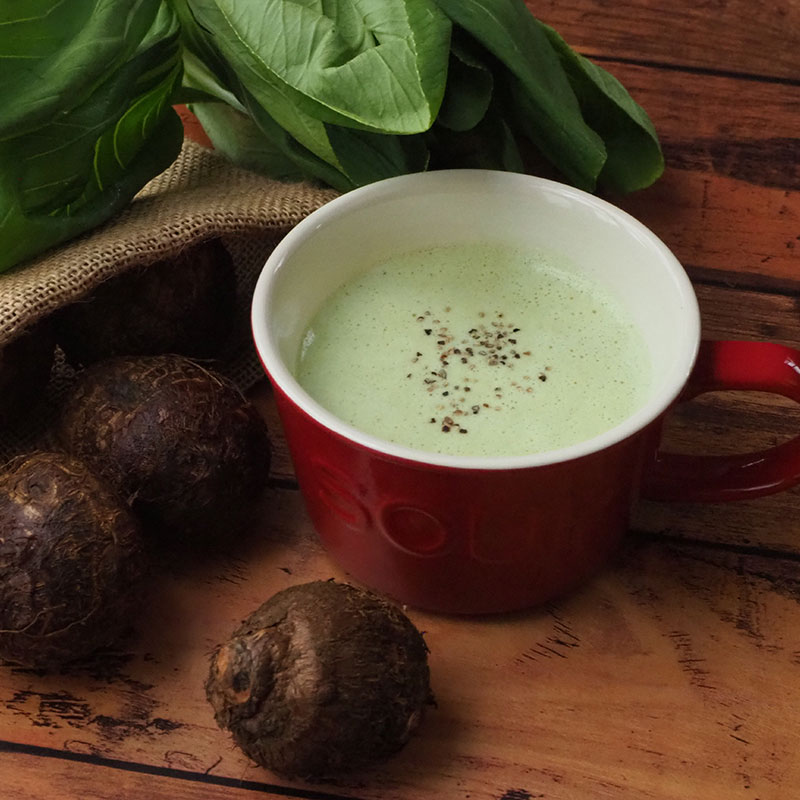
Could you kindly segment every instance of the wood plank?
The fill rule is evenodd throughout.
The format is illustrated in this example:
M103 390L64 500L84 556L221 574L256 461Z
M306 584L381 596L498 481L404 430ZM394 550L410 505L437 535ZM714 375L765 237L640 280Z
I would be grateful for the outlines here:
M640 502L634 511L632 523L635 530L698 540L800 553L800 486L789 491L749 501L721 504ZM729 453L753 451L772 446L800 433L800 406L782 398L759 393L713 393L681 406L675 411L665 432L665 448L679 452L702 453ZM704 336L711 339L735 338L773 341L800 349L800 297L729 289L723 287L695 284L703 321Z
M755 290L749 291L694 281L694 286L701 312L703 336L709 339L747 339L771 341L800 349L800 294L783 294ZM731 275L724 275L725 278L736 278Z
M788 189L800 189L800 177L798 127L800 123L800 86L741 81L727 76L700 76L613 61L603 62L603 67L617 77L650 116L662 141L668 163L675 168L711 171L757 185Z
M755 4L746 0L676 0L666 3L655 0L526 0L527 4L538 18L556 28L572 46L587 54L596 54L705 69L775 77L797 82L800 77L800 5L794 0L764 0Z
M664 241L684 266L745 275L768 276L796 283L800 275L798 255L800 251L800 193L776 188L758 187L732 178L695 171L669 169L656 184L640 193L617 201L619 205L645 224Z
M725 503L696 503L639 501L632 514L631 527L636 531L707 542L716 542L754 548L800 554L800 488L795 487L785 492L751 500ZM665 436L665 450L705 454L747 452L769 447L800 433L800 408L788 402L776 403L765 395L749 400L737 395L720 393L708 396L681 407L674 414Z
M553 800L729 798L783 800L800 780L800 730L785 722L800 717L800 696L792 690L800 674L796 634L800 594L793 562L631 538L615 562L583 589L558 602L527 613L491 618L453 618L410 611L431 649L432 683L439 702L408 747L384 766L333 785L306 787L369 800L420 800L431 797L510 798L543 796ZM274 491L261 533L227 556L166 566L126 648L58 676L0 667L0 738L30 746L64 749L79 746L95 756L301 789L249 764L214 723L202 689L209 651L244 615L280 587L310 579L342 576L318 547L295 491ZM126 787L120 798L139 796Z
M121 800L125 798L140 800L207 800L212 797L216 800L284 800L288 797L306 797L310 799L325 800L325 793L310 792L299 794L273 793L265 784L255 785L250 782L232 780L220 783L201 774L178 770L150 771L135 764L97 760L69 760L76 755L73 751L65 752L64 757L56 758L17 752L4 752L0 743L0 770L3 800L39 800L52 797L61 800Z
M664 175L653 187L629 196L610 198L653 230L687 267L769 276L796 283L800 275L800 143L800 89L778 85L749 83L723 77L702 77L611 62L603 65L619 78L650 115L662 141L667 167Z

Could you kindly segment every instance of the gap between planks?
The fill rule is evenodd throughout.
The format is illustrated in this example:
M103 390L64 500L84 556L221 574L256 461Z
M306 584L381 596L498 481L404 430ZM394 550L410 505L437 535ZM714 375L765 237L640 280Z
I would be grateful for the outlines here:
M581 51L583 56L599 63L616 63L668 71L677 72L751 82L774 84L796 87L800 87L800 79L745 72L684 64L675 64L661 61L609 55L603 55L586 51Z
M110 758L84 753L77 753L59 749L19 743L0 739L0 754L19 754L39 758L73 762L122 771L193 782L247 791L270 792L278 798L296 798L300 800L360 800L356 795L343 795L322 791L284 786L262 782L215 775L205 772L197 772L153 765L144 763Z
M709 287L750 292L766 295L785 296L796 298L800 297L800 278L795 279L751 272L719 269L684 264L683 266L695 286ZM800 335L800 317L798 323L798 335ZM800 263L798 267L800 272Z

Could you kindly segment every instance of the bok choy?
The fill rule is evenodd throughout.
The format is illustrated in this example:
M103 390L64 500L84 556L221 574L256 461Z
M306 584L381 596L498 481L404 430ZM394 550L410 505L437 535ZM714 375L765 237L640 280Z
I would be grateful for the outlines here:
M12 0L0 6L0 188L0 272L52 246L91 229L121 210L145 183L165 169L177 157L183 137L182 124L170 104L183 75L177 18L171 8L157 0L78 0Z
M664 165L657 135L646 113L611 74L570 48L557 32L535 18L522 0L5 0L0 10L0 271L94 227L121 210L144 184L174 161L182 142L182 127L172 103L188 101L218 151L237 164L283 180L313 179L343 191L401 173L449 167L472 167L524 171L542 167L583 189L628 192L647 187L660 176Z
M663 159L654 128L646 114L614 77L570 48L557 32L536 19L521 0L170 0L181 21L185 47L185 84L200 93L192 107L218 150L240 164L283 179L313 178L343 190L405 172L459 165L523 171L530 153L549 162L565 180L590 191L602 188L628 192L650 185L663 171Z

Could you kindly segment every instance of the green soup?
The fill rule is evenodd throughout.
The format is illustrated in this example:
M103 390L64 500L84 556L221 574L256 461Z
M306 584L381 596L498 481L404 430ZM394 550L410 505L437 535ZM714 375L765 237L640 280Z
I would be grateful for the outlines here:
M652 377L645 343L629 314L602 288L551 263L546 257L501 246L468 244L403 253L378 264L334 292L314 316L304 336L295 371L298 381L318 403L346 422L377 437L420 450L471 456L516 456L561 448L591 438L623 421L644 402Z

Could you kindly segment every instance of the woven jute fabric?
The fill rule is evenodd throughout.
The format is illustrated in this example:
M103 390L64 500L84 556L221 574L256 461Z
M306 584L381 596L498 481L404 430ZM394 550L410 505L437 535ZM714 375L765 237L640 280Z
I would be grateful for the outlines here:
M302 183L292 184L280 183L234 167L212 151L187 141L175 163L143 189L126 210L109 223L0 277L0 346L52 311L83 296L103 281L128 269L171 256L188 245L215 235L268 234L281 235L311 212L335 196L335 192Z
M58 309L89 295L101 282L132 269L171 257L186 247L212 237L220 237L233 256L237 277L238 305L237 333L229 358L219 366L247 390L260 375L248 332L249 305L254 283L273 246L301 219L336 196L336 192L306 183L282 183L232 166L223 157L188 140L174 164L145 187L127 208L110 222L5 274L0 275L0 347ZM0 430L0 459L45 441L47 427L74 375L59 354L42 408L11 430Z

